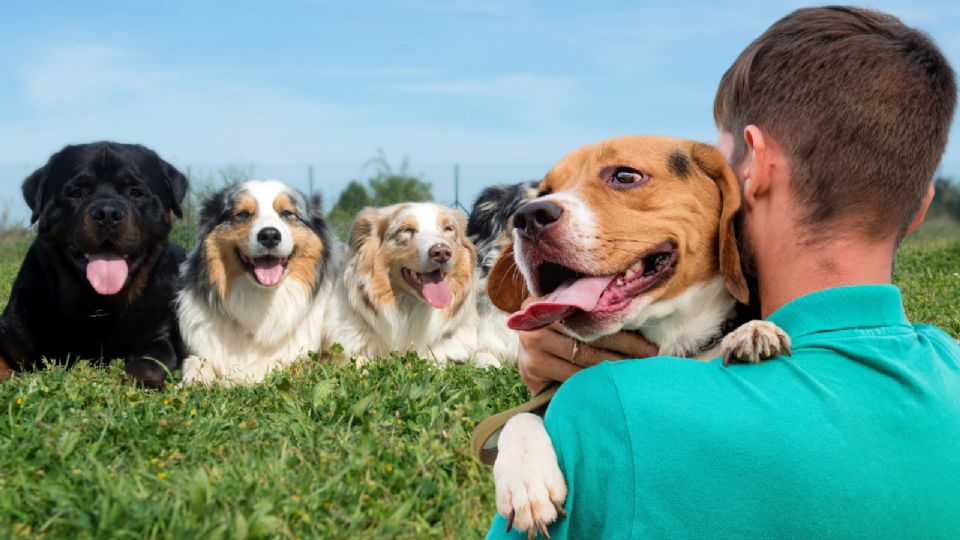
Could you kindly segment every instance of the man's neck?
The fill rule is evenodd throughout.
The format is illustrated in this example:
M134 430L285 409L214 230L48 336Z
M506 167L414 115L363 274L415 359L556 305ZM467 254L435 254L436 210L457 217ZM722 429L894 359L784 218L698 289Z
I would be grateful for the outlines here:
M887 284L891 283L892 260L895 246L892 241L877 242L837 239L812 245L784 242L776 252L767 257L757 256L762 317L765 318L784 305L797 298L817 291L835 287L866 284Z

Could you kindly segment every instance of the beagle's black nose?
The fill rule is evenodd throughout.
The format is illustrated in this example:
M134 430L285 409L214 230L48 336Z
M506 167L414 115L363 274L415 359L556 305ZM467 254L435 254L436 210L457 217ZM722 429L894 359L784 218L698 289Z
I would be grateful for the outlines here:
M271 227L266 227L258 232L257 237L257 241L263 246L269 249L277 246L281 241L281 233L277 228Z
M446 263L452 257L452 251L449 245L442 243L437 243L430 247L428 251L428 256L435 262L439 264Z
M549 227L558 221L562 215L564 209L554 202L543 200L538 201L534 200L520 207L514 215L514 227L518 230L520 234L528 238L535 240Z

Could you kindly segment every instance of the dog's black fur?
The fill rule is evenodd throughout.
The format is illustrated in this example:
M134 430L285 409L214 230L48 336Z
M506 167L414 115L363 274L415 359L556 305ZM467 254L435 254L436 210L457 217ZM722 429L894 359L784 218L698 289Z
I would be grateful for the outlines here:
M125 359L125 372L148 387L161 388L167 371L177 369L184 354L173 307L178 267L185 257L184 249L167 243L172 224L170 213L182 218L181 204L188 186L187 178L147 147L109 142L66 146L23 182L23 195L32 211L31 222L39 222L36 239L30 248L16 278L10 299L0 319L0 355L14 371L33 369L41 365L41 359L69 364L78 359L102 360ZM86 253L108 252L128 257L128 277L122 289L112 296L97 293L86 278ZM104 208L112 217L104 220Z
M512 216L520 206L536 197L539 181L528 181L515 184L506 184L488 187L482 191L475 201L470 213L466 233L477 248L478 260L478 268L481 278L485 278L502 252L505 244L504 240L508 240L512 230Z

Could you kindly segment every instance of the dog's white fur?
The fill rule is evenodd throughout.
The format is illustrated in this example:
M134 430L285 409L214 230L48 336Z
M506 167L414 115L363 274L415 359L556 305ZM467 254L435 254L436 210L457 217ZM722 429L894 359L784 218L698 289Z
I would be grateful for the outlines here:
M344 353L362 362L387 355L392 351L406 352L411 350L442 367L449 362L463 362L473 360L478 366L497 365L496 359L491 355L477 352L477 333L478 327L476 277L468 283L464 301L458 311L449 317L419 297L402 290L395 290L396 301L376 311L370 309L360 291L361 285L371 279L373 268L365 267L355 253L351 252L336 294L338 305L332 331L333 339L344 347ZM416 235L417 260L408 262L424 270L433 269L428 253L431 246L441 242L447 244L454 250L465 249L445 235L440 225L441 213L454 211L436 204L428 203L404 203L408 206L397 219L413 216L418 224ZM385 215L394 206L380 210Z
M226 297L218 302L213 290L195 290L189 287L183 289L178 296L178 315L182 336L190 355L184 361L184 383L194 382L232 384L248 384L262 381L270 371L292 363L310 351L321 350L327 325L327 309L334 290L329 275L314 294L308 284L285 276L279 285L268 288L261 285L250 275L245 274L233 282ZM291 189L280 181L250 181L239 187L257 201L257 217L250 226L248 252L252 257L267 255L288 257L296 247L290 230L274 209L273 202L278 195ZM257 233L267 227L275 227L281 231L281 243L274 248L268 250L257 241ZM333 245L324 249L336 249Z

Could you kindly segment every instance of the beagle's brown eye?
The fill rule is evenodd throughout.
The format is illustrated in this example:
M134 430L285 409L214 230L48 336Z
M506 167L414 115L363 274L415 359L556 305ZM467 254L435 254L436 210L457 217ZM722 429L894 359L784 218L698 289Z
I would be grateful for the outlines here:
M81 188L73 188L68 192L68 196L71 198L80 199L83 197L83 192Z
M642 172L629 167L618 167L613 170L608 182L614 189L626 189L639 186L649 180L649 176Z

